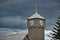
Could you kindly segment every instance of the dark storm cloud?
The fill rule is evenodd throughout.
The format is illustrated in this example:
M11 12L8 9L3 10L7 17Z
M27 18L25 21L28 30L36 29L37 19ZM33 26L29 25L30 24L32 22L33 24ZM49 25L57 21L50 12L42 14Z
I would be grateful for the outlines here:
M7 28L20 29L26 29L26 20L22 18L24 17L17 16L14 16L10 17L4 17L0 18L0 28Z
M26 1L20 0L11 0L13 1L2 2L0 6L1 6L0 9L1 7L0 11L1 9L0 14L0 16L15 16L15 15L19 16L17 15L22 16L26 16L24 15L29 14L27 12L31 11L28 9L32 8L28 5L32 5L28 3L27 5L27 1L30 2L27 0ZM28 10L29 10L30 11L28 11Z
M51 26L53 26L53 24L55 21L54 21L56 19L56 17L60 15L60 0L0 0L0 27L3 27L4 28L4 27L7 27L7 28L19 28L22 29L25 28L26 26L25 26L25 22L22 22L25 21L27 19L27 17L31 16L32 14L34 14L35 11L35 5L37 2L38 12L39 12L39 14L40 14L43 16L47 19L47 23L46 24L47 24L47 26L46 29L49 29L50 26L50 30L52 28ZM15 24L15 22L20 22L17 19L10 16L14 16L14 17L17 16L17 18L19 18L19 16L22 16L24 18L23 21L17 24L17 23ZM9 27L4 25L5 25L9 25ZM8 22L6 22L6 19ZM20 21L21 19L19 19ZM2 24L5 24L5 25ZM7 17L5 18L5 17ZM10 17L8 18L8 17ZM5 21L4 20L5 20ZM10 22L11 21L11 22ZM12 23L12 24L11 23ZM24 24L24 25L23 24ZM15 26L14 25L15 25Z

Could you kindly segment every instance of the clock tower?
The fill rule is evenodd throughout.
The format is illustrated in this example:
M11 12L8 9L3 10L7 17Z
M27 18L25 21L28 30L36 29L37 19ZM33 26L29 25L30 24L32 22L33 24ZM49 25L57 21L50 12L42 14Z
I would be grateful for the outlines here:
M44 35L45 23L45 18L38 14L38 12L34 12L36 13L34 14L30 17L27 19L27 23L28 31L28 35L30 40L44 40Z

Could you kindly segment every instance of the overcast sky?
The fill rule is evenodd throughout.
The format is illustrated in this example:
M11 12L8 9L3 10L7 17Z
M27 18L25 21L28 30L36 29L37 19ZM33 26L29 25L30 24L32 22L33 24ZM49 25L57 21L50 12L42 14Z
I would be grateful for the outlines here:
M46 18L46 28L47 30L51 30L53 27L55 23L54 24L55 20L56 22L57 16L60 16L60 0L0 0L0 28L4 28L17 29L26 29L26 19L30 16L35 13L35 5L37 2L38 13L44 17Z

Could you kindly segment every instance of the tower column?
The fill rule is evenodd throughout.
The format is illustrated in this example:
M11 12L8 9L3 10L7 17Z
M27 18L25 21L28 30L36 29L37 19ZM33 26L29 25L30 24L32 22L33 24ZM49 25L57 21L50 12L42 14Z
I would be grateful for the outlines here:
M27 23L28 31L28 35L30 39L31 40L44 40L44 35L45 23L45 18L40 15L36 12L36 13L27 19Z

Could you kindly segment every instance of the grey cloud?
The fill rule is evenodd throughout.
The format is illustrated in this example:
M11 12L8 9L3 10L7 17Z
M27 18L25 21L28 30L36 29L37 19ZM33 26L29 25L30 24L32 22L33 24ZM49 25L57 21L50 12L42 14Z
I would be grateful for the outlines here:
M48 22L47 22L47 28L46 29L48 29L49 27L52 28L52 27L50 27L52 25L51 22L54 23L54 22L52 22L52 19L54 20L54 19L56 19L57 16L60 15L60 3L59 3L60 1L59 0L0 0L0 27L4 27L5 25L4 26L2 26L4 22L6 25L10 25L9 27L14 28L15 27L15 28L24 28L25 27L25 23L24 22L20 22L21 19L18 20L18 19L10 16L22 16L22 17L25 17L23 18L23 21L25 21L27 19L27 17L31 16L32 14L34 14L35 11L35 3L37 3L38 6L37 7L38 7L38 12L39 12L39 14L40 14L45 17L46 19L49 19L47 20ZM15 27L17 24L19 24L19 22L22 24L18 25L18 27ZM7 17L4 19L4 17ZM13 27L10 26L13 25ZM2 20L2 19L4 19L4 20ZM19 26L21 26L21 27L19 27ZM8 18L8 17L10 17ZM1 18L3 18L1 19ZM6 20L4 21L4 20ZM12 21L10 22L10 21ZM12 22L14 22L12 23ZM16 25L14 26L14 25ZM2 21L1 20L2 20ZM50 20L51 20L51 21ZM3 21L3 22L2 22ZM7 22L6 21L7 21ZM23 24L24 24L24 25ZM50 24L50 25L49 24ZM7 28L8 28L8 27Z
M24 17L18 17L20 16L16 17L18 16L15 16L11 17L6 17L0 18L0 27L3 28L16 28L21 29L19 28L23 29L26 29L26 20L22 18ZM1 24L2 24L2 25L1 26Z
M24 1L20 0L21 1L17 0L13 0L6 3L8 3L5 8L5 5L4 8L1 9L1 11L0 15L3 16L9 16L13 15L11 16L15 15L19 15L26 16L26 14L29 15L27 14L32 14L35 10L34 3L33 2L37 1L35 0L31 1L33 0L29 1L26 1L28 0ZM47 12L51 11L55 11L57 9L58 10L59 9L60 11L59 5L60 4L51 0L44 1L44 0L43 1L39 0L41 1L37 0L38 4L37 2L38 6L38 11L42 10L43 11L49 11ZM15 2L15 3L14 4L14 2ZM17 4L17 2L18 2L18 3ZM52 14L53 14L53 13L52 12Z
M49 28L49 30L53 29L54 25L55 25L56 19L52 19L54 18L50 19L46 19L46 30L48 30Z
M9 35L19 33L19 34L22 33L27 33L27 30L15 29L4 28L0 28L0 36Z

